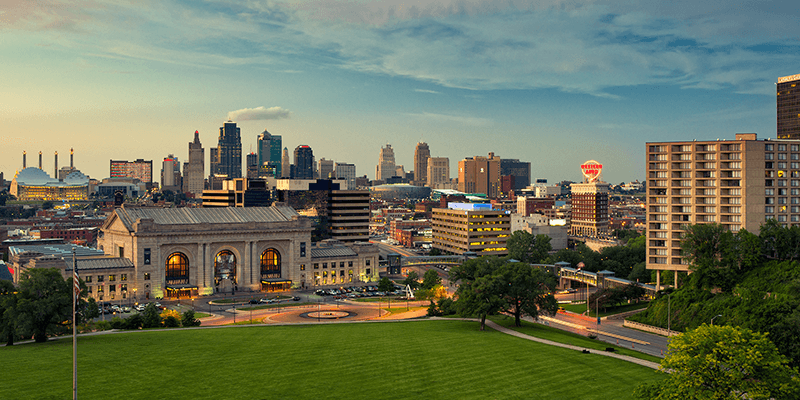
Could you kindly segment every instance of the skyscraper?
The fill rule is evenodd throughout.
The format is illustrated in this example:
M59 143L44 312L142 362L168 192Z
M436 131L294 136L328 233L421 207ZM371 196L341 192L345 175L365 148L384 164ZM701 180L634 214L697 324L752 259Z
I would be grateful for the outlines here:
M393 150L390 144L387 144L385 148L381 148L379 156L379 162L376 168L376 180L382 180L384 181L390 178L396 174L395 158Z
M335 175L333 175L334 169L334 161L325 159L326 158L321 158L318 162L318 171L319 179L329 179Z
M270 134L266 129L258 137L257 141L258 155L258 176L267 176L282 177L282 136Z
M530 162L526 162L515 159L501 159L500 164L500 170L501 176L514 176L514 190L521 190L530 185Z
M204 150L199 139L199 132L195 130L193 142L189 142L189 151L188 162L184 168L184 191L191 193L197 198L201 198L204 187L204 176L205 172L204 163Z
M496 198L500 192L500 158L495 156L493 152L490 152L487 157L478 156L474 157L469 157L459 162L459 167L458 190L467 193L483 193L492 198Z
M427 181L427 186L433 189L450 189L450 179L449 158L445 157L428 157L426 169Z
M428 160L430 157L430 152L428 144L424 142L419 142L416 147L414 157L414 179L418 185L424 185L427 181L427 172Z
M229 179L242 178L242 154L240 128L237 127L235 122L228 120L220 129L217 148L211 150L211 175L224 175Z
M314 157L312 149L307 145L298 145L294 151L293 179L313 179L314 175Z
M284 147L283 152L281 166L282 164L280 177L285 178L291 178L291 162L289 157L288 148Z
M162 190L179 191L181 186L181 182L180 163L177 157L171 154L164 158L162 163L161 178L161 182Z
M800 74L778 78L776 86L777 95L776 97L777 121L777 137L780 139L800 139L800 87L796 87L800 82Z
M334 173L336 178L342 178L348 180L348 187L352 189L355 188L356 168L354 164L345 163L341 163L337 162L335 165L335 169Z
M246 155L247 177L249 179L254 179L258 178L259 170L259 164L258 160L259 158L256 153L252 152Z

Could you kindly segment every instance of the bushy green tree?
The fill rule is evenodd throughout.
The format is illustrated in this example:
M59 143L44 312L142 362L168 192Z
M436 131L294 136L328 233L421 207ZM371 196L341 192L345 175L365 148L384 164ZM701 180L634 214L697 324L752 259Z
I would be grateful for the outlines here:
M660 370L669 373L665 379L652 384L640 386L635 393L639 398L657 400L678 399L800 399L800 372L788 366L788 360L780 354L774 344L769 341L766 335L741 328L720 325L710 326L704 324L696 329L672 338L667 355L661 363Z
M179 327L180 323L177 318L176 318L172 315L170 315L165 318L164 318L163 322L165 327L172 328Z
M394 284L389 278L385 277L384 277L382 278L381 278L378 284L378 290L381 291L386 292L393 291L394 289Z
M419 280L419 276L417 272L412 270L408 272L407 276L403 282L402 281L403 286L408 286L412 288L410 289L418 289L420 286Z
M125 319L124 329L133 330L137 330L143 327L144 321L142 314L136 313Z
M48 335L64 330L68 323L71 323L73 286L71 280L64 280L57 268L33 268L25 271L19 283L16 308L16 332L25 337L32 335L37 343L47 341Z
M433 269L428 269L423 276L423 280L421 286L422 289L429 290L440 284L441 284L442 280L439 276L438 272Z
M557 284L555 275L549 273L544 270L533 267L528 264L516 262L509 262L502 265L495 273L500 282L501 295L506 299L501 310L511 314L515 317L515 326L521 327L521 316L527 315L535 319L542 313L553 315L558 311L558 304L552 292Z
M143 328L150 328L161 327L162 321L158 307L153 303L147 305L142 313L143 321Z
M17 314L16 310L17 304L17 296L16 289L11 281L0 280L0 341L5 341L7 346L13 346L16 335Z
M195 318L195 314L194 310L188 310L182 314L181 324L185 327L192 327L201 325L201 321Z
M551 239L549 236L541 234L535 236L528 232L524 231L515 231L509 237L507 241L507 247L509 251L509 257L516 260L527 263L540 263L546 260L552 247L550 243Z

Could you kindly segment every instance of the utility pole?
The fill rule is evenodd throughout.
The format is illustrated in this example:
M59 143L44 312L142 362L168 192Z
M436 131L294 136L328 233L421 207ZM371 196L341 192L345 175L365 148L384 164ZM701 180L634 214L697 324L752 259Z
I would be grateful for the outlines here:
M77 308L77 303L80 292L80 286L78 278L75 247L72 247L73 275L73 305L72 309L73 329L73 400L77 400L77 339L76 330Z

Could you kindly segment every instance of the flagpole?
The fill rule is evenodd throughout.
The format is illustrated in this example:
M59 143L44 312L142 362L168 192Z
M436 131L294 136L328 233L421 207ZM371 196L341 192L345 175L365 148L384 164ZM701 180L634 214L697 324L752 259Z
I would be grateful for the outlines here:
M73 317L73 389L73 400L77 400L77 345L76 324L77 314L76 312L79 293L79 283L78 279L75 247L72 248L73 274L73 311L72 309Z

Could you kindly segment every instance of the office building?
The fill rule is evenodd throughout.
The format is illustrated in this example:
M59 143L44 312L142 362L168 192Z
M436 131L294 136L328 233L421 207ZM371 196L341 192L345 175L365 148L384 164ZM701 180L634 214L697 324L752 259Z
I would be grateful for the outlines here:
M110 160L110 178L132 178L148 184L152 183L152 160L138 159L134 161Z
M428 157L426 166L427 186L433 189L450 189L450 169L449 158L445 157Z
M181 180L180 163L177 157L171 154L162 160L161 181L161 187L162 191L169 190L175 192L180 191L181 185Z
M517 192L529 186L531 182L530 177L530 170L531 166L530 162L524 162L517 159L500 159L500 172L501 176L513 176L513 191Z
M193 142L189 142L189 151L188 162L184 167L184 192L192 193L195 198L201 198L204 187L205 166L204 161L204 149L199 139L199 132L195 130Z
M355 183L356 175L356 165L347 163L342 163L336 162L335 167L334 174L337 179L343 179L347 180L348 184L348 188L352 189L356 187Z
M242 178L242 153L240 129L237 127L235 122L228 120L220 129L218 140L218 146L210 151L210 157L211 175L225 175L229 179Z
M662 270L688 271L688 266L681 255L680 240L686 224L717 223L734 232L743 228L758 234L762 222L772 218L784 225L800 225L800 140L758 140L757 134L735 134L735 140L668 142L647 143L647 268L656 270L659 277Z
M345 242L362 241L368 241L370 210L369 212L370 192L366 190L340 190L340 184L330 180L296 180L283 179L276 181L277 200L288 205L302 215L315 219L315 229L313 233L315 240L331 238Z
M329 227L331 238L344 242L369 241L370 203L370 192L367 190L332 190L329 195L328 210Z
M800 74L778 78L776 85L777 136L780 139L792 139L796 140L800 139L800 87L797 86L800 84Z
M448 208L432 208L432 219L431 223L433 247L448 252L456 254L462 254L466 252L475 252L479 256L492 255L503 256L508 254L506 243L507 239L511 232L510 215L503 210L492 210L490 204L462 203L448 203Z
M283 152L281 164L281 171L280 178L291 178L291 162L289 157L288 148L284 147Z
M386 181L396 174L395 156L392 148L390 144L387 144L386 147L381 148L379 156L379 161L376 167L376 180Z
M334 172L334 161L325 159L326 158L321 158L318 162L318 179L330 179L335 177Z
M249 179L254 179L258 178L259 174L259 170L258 155L252 152L246 155L246 177Z
M282 155L282 136L270 134L266 129L258 137L257 141L258 155L257 165L259 169L258 176L268 176L280 178L282 175L283 164Z
M222 187L217 190L204 190L202 194L202 205L204 208L217 207L269 207L272 203L270 194L272 187L267 179L259 179L239 178L232 180L227 180L222 182Z
M491 198L499 197L500 191L500 158L490 152L487 157L478 156L465 158L459 162L458 190L465 193L482 193Z
M424 142L421 142L416 145L414 156L414 180L416 185L425 185L428 181L427 174L428 160L430 157L430 150L428 144Z
M298 145L294 151L294 163L292 166L292 179L314 179L314 156L311 147L307 145Z
M572 183L571 188L571 217L570 234L576 236L590 237L594 238L606 236L608 232L608 199L609 185L601 180L602 165L591 159L581 166L584 177L583 183Z

